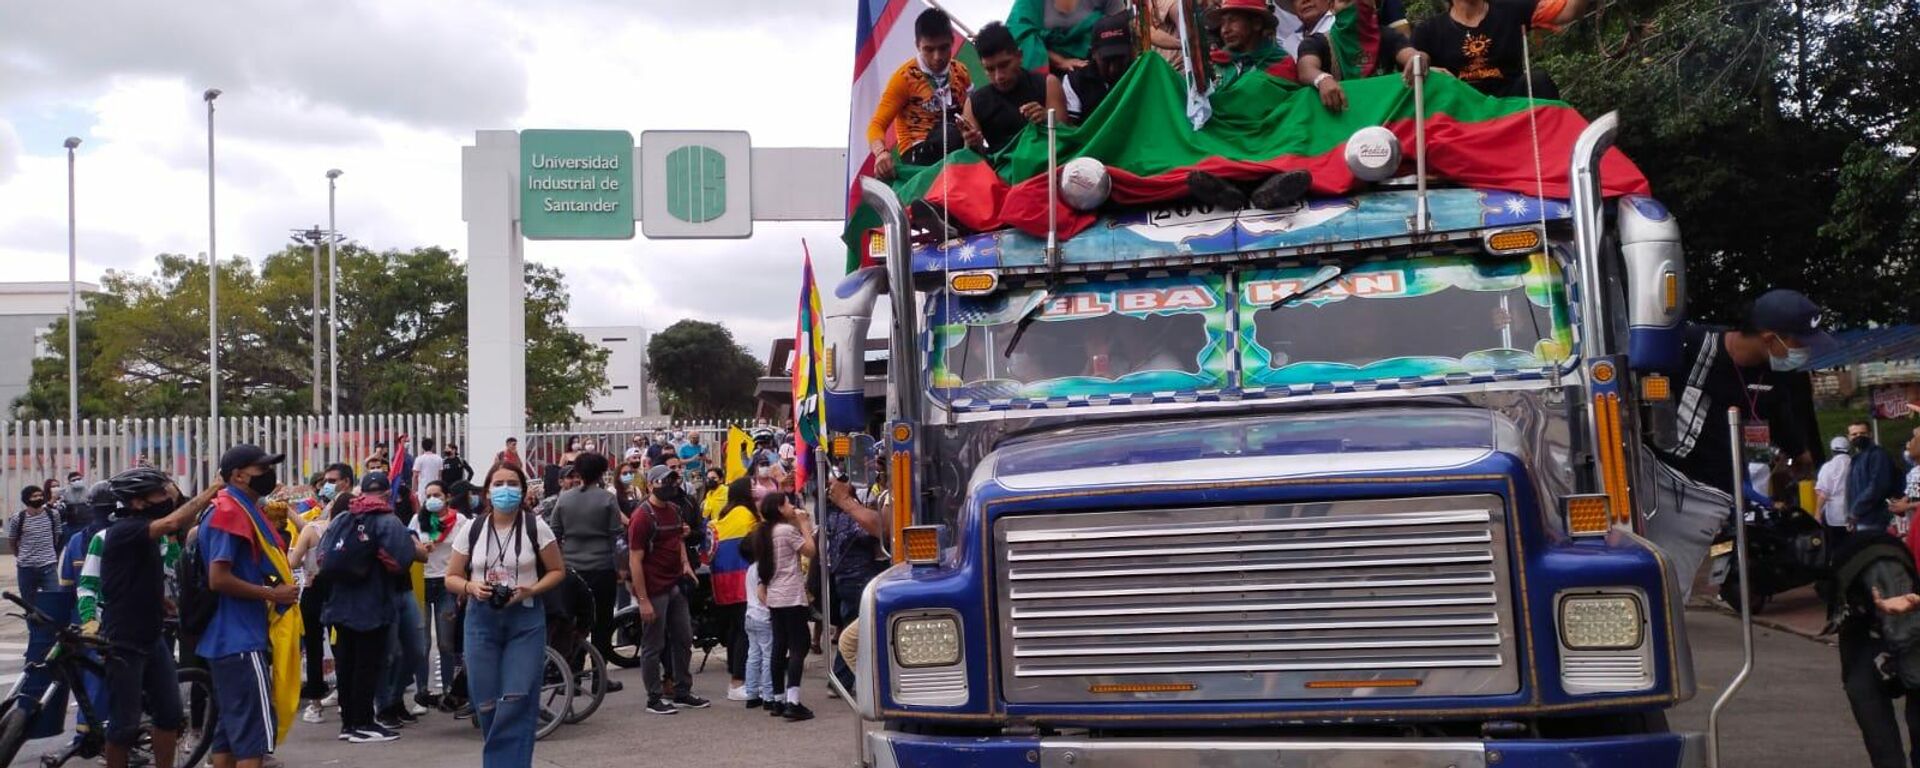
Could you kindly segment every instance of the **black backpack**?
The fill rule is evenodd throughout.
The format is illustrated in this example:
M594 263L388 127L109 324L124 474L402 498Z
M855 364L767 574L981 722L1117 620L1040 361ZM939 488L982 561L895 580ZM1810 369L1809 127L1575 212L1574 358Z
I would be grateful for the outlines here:
M545 564L538 556L540 544L537 538L537 526L531 517L532 513L523 508L520 513L519 526L524 529L528 545L535 552L536 579L543 577L547 571ZM470 555L475 551L484 524L490 524L490 513L485 513L474 516L469 522L467 542Z
M200 535L189 537L176 566L176 575L179 588L179 618L183 636L191 638L201 636L210 624L218 603L217 596L208 585L208 569L201 552ZM203 530L212 507L199 514L195 528Z
M319 558L321 575L344 582L355 582L365 579L372 573L377 562L379 542L375 540L363 515L349 513L343 517L336 517L331 521L320 542Z

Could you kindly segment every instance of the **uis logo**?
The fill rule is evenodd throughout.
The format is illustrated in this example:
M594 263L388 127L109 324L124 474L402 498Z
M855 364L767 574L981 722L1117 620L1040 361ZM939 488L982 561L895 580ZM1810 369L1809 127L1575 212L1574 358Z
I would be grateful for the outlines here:
M727 158L719 150L699 145L688 145L672 151L666 157L665 179L668 214L681 221L694 224L705 223L719 218L726 213L727 186Z

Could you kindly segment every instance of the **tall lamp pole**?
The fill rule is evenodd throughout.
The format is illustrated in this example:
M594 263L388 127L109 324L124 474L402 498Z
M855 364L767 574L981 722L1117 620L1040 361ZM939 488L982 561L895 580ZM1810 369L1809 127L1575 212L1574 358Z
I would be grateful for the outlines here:
M77 239L75 193L75 151L82 141L76 137L69 137L64 142L68 160L69 300L67 308L68 363L69 381L69 418L68 423L74 465L71 471L84 471L79 437L78 414L77 339Z
M215 217L215 157L214 102L223 92L218 89L208 89L202 94L207 108L207 145L209 245L208 252L209 286L209 432L214 450L208 453L212 455L223 450L219 418L219 383L217 274L218 270Z
M338 462L340 454L340 439L338 431L338 367L337 344L338 329L337 308L337 285L338 279L337 252L339 245L339 235L336 222L336 181L344 172L338 169L330 169L325 173L328 180L328 265L329 275L328 303L330 381L329 430L334 460Z
M317 416L324 414L323 395L325 388L322 378L324 347L322 339L322 309L321 244L325 234L317 224L306 230L292 230L292 237L296 242L303 241L310 245L312 284L312 320L311 324L312 366L310 382L312 387L311 406L313 414Z

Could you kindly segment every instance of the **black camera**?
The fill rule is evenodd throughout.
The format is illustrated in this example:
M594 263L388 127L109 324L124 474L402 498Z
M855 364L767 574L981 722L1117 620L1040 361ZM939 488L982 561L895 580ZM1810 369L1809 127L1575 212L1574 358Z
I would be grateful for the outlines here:
M506 608L513 597L515 590L504 584L494 583L488 585L487 605L497 610Z

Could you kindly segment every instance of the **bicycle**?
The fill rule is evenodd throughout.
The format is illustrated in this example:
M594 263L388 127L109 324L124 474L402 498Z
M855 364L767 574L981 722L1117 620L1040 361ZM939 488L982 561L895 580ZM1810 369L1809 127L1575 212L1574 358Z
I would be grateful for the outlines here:
M104 678L104 665L88 653L98 653L103 659L111 657L116 647L109 641L85 635L72 626L63 626L13 593L5 592L0 597L21 607L24 613L10 614L33 625L54 629L57 641L43 660L29 665L0 706L0 766L11 765L26 741L26 730L35 717L50 708L61 708L71 691L83 691L80 682L83 671ZM75 758L91 760L104 753L106 726L105 714L95 710L91 698L82 694L75 700L87 730L83 737L40 759L41 768L59 768ZM176 768L196 768L205 757L212 743L206 738L207 713L203 703L187 710L188 721L176 745ZM211 680L205 670L182 668L177 672L184 702L211 702ZM146 762L151 763L150 723L143 722L141 740L135 747L135 762L144 751ZM26 694L27 681L41 671L52 676L37 698Z

